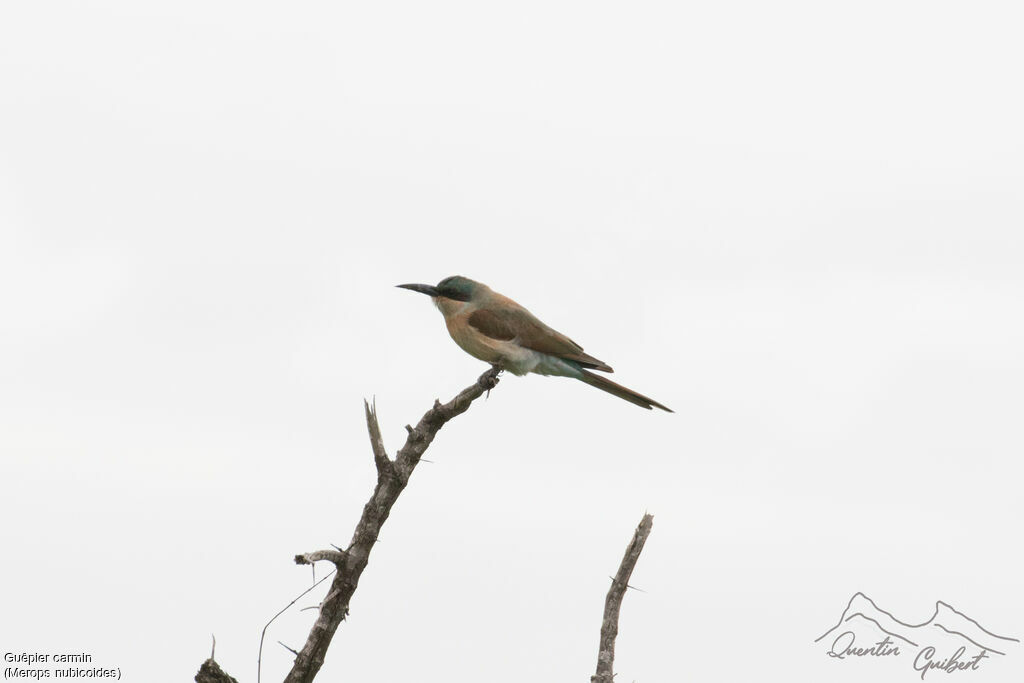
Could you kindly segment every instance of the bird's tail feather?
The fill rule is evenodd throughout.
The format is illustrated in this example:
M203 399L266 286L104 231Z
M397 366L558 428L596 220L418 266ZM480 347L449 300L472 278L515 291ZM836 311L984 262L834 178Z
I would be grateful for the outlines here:
M582 370L582 375L579 379L591 386L595 387L629 402L649 410L656 407L667 412L675 412L654 400L640 394L610 380L602 376L594 374L586 370Z

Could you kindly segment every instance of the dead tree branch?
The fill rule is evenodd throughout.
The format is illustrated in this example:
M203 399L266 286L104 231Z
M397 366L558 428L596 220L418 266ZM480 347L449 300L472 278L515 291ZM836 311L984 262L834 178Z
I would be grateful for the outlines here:
M591 678L591 683L613 683L614 674L613 669L615 641L618 631L618 621L621 604L633 570L652 528L653 516L645 513L633 536L607 594L601 631L599 652L596 673Z
M364 401L366 419L377 475L377 482L372 496L365 506L348 547L314 551L295 555L295 564L312 564L318 561L329 561L335 565L334 579L325 599L320 603L318 616L301 651L297 652L293 667L285 679L286 683L311 683L324 662L327 650L338 627L349 612L349 603L383 525L416 466L440 429L450 420L468 410L473 401L491 390L498 384L500 368L492 367L448 403L442 404L436 400L432 408L425 413L415 427L406 426L408 437L393 461L387 456L376 415L376 406ZM211 657L202 666L194 679L199 683L238 683L235 679L222 670ZM285 609L297 602L297 597Z
M492 368L479 377L476 382L445 404L436 401L414 428L409 429L406 441L393 460L387 456L377 419L375 406L364 401L368 431L377 472L377 482L372 496L365 506L349 546L344 551L324 550L297 555L294 560L300 565L322 560L332 561L338 570L305 644L298 654L284 683L311 683L323 664L327 650L338 627L349 612L349 603L383 525L416 466L438 432L448 421L467 410L472 402L497 385L500 370Z

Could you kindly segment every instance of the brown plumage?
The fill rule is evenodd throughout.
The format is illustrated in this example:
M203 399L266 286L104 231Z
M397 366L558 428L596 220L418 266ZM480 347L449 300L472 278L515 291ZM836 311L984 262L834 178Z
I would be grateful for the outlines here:
M613 373L613 369L602 361L584 352L581 346L568 337L547 326L524 308L506 298L507 304L501 308L492 306L475 310L467 319L468 324L489 338L505 341L515 340L520 345L532 350L579 363L583 367Z
M470 355L518 375L530 373L571 377L646 409L655 407L668 412L674 412L656 401L590 371L614 372L610 366L585 352L581 346L567 336L544 324L524 307L482 284L460 276L453 276L441 281L437 286L414 284L398 286L429 295L442 313L448 330L454 341Z

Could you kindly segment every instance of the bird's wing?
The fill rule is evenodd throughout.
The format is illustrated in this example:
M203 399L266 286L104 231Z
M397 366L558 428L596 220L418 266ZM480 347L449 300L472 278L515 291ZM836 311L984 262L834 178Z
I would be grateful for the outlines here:
M609 372L613 371L610 366L584 352L581 346L566 336L547 326L526 310L520 307L515 308L504 306L478 309L468 317L468 324L482 334L492 339L503 341L515 341L522 346L529 349L579 363L582 367Z

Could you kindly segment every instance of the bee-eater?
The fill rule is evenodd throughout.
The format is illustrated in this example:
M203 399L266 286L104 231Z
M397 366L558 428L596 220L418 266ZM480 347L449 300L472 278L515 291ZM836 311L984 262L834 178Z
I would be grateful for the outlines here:
M583 351L580 345L542 322L521 305L480 283L461 276L453 276L444 279L435 286L420 284L403 284L397 286L429 295L444 317L450 336L464 351L477 358L519 376L531 373L571 377L649 410L653 407L673 413L664 405L590 371L614 372L610 366Z

